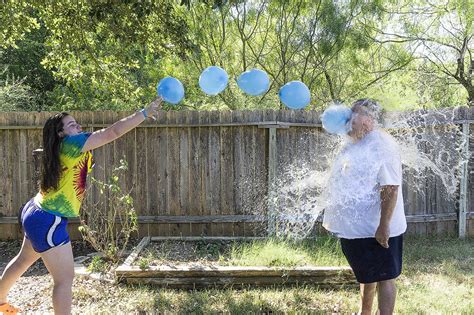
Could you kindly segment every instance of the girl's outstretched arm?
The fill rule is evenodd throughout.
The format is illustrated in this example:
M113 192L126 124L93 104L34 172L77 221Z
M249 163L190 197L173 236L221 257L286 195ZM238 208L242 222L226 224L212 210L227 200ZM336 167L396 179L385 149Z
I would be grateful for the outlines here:
M151 117L156 114L159 109L161 109L162 99L160 96L146 107L143 111L139 111L114 123L114 124L106 128L93 132L86 141L83 148L82 147L82 152L86 152L102 146L115 140L122 136L129 131L136 127L146 119L146 117Z

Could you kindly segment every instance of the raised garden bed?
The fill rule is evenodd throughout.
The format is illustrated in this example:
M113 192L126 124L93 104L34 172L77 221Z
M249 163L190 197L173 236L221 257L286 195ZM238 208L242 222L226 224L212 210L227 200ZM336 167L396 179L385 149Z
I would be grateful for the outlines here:
M332 288L344 286L353 286L357 283L350 267L344 266L244 266L227 265L222 255L212 255L216 252L225 251L226 247L230 248L229 244L238 241L242 242L253 241L260 238L214 237L192 237L184 238L144 237L122 265L117 268L115 272L118 281L134 284L152 284L160 286L175 288L237 287L295 285L311 285L323 288ZM167 249L182 259L170 259L166 254ZM163 255L149 255L151 246L151 251L156 250L160 251ZM146 256L141 255L149 251ZM209 248L208 244L214 244Z

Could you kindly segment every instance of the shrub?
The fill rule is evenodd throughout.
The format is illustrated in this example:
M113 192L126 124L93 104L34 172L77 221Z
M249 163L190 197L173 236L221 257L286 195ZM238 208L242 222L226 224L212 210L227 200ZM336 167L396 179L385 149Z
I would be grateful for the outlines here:
M89 197L85 203L81 213L81 225L79 229L84 239L91 244L95 250L103 254L106 259L117 262L126 249L129 240L132 233L137 230L137 217L133 203L133 199L128 192L124 192L118 183L124 182L124 175L128 169L127 162L121 158L119 166L114 168L110 177L104 182L93 177L90 189L97 189L99 196L93 203Z

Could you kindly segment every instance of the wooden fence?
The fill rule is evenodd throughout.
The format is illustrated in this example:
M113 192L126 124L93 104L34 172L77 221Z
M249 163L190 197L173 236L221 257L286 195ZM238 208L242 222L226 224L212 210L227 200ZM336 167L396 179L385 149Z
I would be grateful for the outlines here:
M265 199L268 188L284 166L297 159L302 159L316 168L323 167L316 158L332 140L321 128L319 117L320 112L259 110L255 111L215 111L207 112L189 111L160 113L158 120L146 122L113 143L94 150L95 167L92 176L102 180L108 177L121 158L125 158L130 166L122 188L131 191L139 217L140 235L165 236L252 236L264 234L266 221L262 220L268 208ZM9 239L22 237L17 225L17 213L21 206L35 194L35 165L32 151L41 146L42 126L51 113L43 112L16 113L0 113L0 173L4 177L0 184L0 239ZM411 188L410 176L406 173L404 185L405 210L409 223L408 232L412 234L429 235L474 235L473 185L474 177L472 155L467 165L459 171L462 178L458 195L455 199L443 198L438 189L439 183L427 181L424 193L420 194ZM131 112L74 112L70 113L82 124L84 130L91 131L106 127ZM469 140L469 125L474 119L474 109L457 109L455 119ZM72 238L78 238L77 221L72 220L70 231ZM473 140L464 147L464 154L474 151ZM88 191L88 199L93 202L97 197L98 191ZM452 143L449 150L455 150Z

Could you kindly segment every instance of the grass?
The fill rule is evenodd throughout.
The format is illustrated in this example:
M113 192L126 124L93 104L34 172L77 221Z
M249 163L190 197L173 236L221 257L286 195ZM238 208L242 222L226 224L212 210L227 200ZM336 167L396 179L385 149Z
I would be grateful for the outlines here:
M341 252L339 243L335 238L327 237L321 237L314 240L307 240L300 242L293 242L285 240L277 240L273 239L240 244L236 243L232 246L229 259L220 262L226 265L255 266L253 265L264 266L303 266L307 265L316 266L336 266L347 265L347 261L344 258Z
M358 311L358 290L349 288L334 290L322 290L309 286L287 288L245 289L212 289L197 291L189 291L162 289L147 286L107 285L100 284L101 299L91 297L90 290L74 289L74 299L84 307L77 311L81 313L137 313L141 312L171 314L205 314L228 313L232 314L267 313L303 313L322 314L333 313L345 314ZM398 294L395 312L399 314L474 314L474 240L418 238L407 238L405 242L403 273L397 281ZM247 262L256 261L291 265L297 262L308 261L346 264L336 240L321 238L314 243L308 241L300 243L270 241L264 244L252 243L247 249L235 247L232 252L233 262Z

